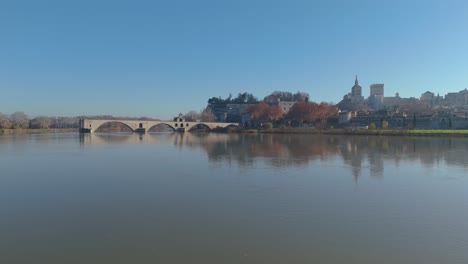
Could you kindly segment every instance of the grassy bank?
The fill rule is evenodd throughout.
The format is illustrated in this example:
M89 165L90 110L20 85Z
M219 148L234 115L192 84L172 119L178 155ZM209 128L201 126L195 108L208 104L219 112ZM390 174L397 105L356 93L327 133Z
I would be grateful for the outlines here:
M284 134L315 134L338 135L373 135L396 136L455 136L468 137L468 130L457 130L415 129L408 130L390 129L361 130L339 129L330 129L322 130L318 129L296 128L274 128L265 130L261 129L258 130L254 129L240 129L234 130L231 132L248 133L261 133Z
M61 133L78 132L78 129L68 128L64 128L62 129L0 129L0 134L34 134L53 133Z

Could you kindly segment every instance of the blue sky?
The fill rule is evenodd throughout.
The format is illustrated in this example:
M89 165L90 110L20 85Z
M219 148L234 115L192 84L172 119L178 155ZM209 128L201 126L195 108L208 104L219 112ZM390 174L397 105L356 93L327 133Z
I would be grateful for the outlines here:
M304 91L310 94L313 101L339 102L354 84L354 75L358 74L363 93L367 97L371 83L385 83L385 95L418 96L428 90L442 95L468 88L468 1L336 1L285 1L265 0L131 1L46 1L2 0L0 6L0 112L24 111L29 115L58 115L105 114L153 117L167 119L179 113L205 108L208 98L215 96L225 97L247 91L261 99L275 90Z

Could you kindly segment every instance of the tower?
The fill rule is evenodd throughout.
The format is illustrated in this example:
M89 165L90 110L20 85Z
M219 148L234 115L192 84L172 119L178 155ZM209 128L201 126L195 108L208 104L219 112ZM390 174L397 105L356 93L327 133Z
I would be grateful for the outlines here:
M378 96L384 96L384 84L371 84L370 87L370 97L377 95Z
M370 87L370 92L369 101L368 101L370 106L375 109L382 109L384 106L384 84L382 83L378 84L371 84Z
M362 96L362 88L358 83L358 78L356 74L355 80L355 84L352 88L352 90L351 94L353 98L357 98Z
M355 80L355 84L351 89L351 93L349 97L352 103L360 104L364 102L364 98L362 95L362 88L363 87L359 86L357 75L356 76Z

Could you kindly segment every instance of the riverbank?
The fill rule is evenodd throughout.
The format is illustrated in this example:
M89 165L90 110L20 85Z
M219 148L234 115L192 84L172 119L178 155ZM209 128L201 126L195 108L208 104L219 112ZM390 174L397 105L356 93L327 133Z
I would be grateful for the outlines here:
M244 133L260 133L283 134L315 134L338 135L373 135L396 136L451 136L468 137L468 129L462 130L455 130L415 129L406 129L402 130L394 129L377 129L373 130L365 129L360 130L342 129L330 129L322 130L318 129L302 128L274 128L272 129L239 129L231 130L231 132Z
M360 135L405 136L447 136L468 137L468 129L462 130L458 130L414 129L399 130L397 129L378 129L372 130L366 129L359 130L343 129L325 129L325 130L306 128L273 128L271 129L229 129L228 133L244 133L253 134L257 133L272 134L313 134L336 135ZM61 129L0 129L0 135L5 134L34 134L57 133L65 133L78 132L78 129L72 128L65 128ZM212 131L215 132L225 133L227 131L224 130L220 131Z
M0 129L0 134L35 134L54 133L63 133L78 132L78 129L74 128L61 128L59 129Z

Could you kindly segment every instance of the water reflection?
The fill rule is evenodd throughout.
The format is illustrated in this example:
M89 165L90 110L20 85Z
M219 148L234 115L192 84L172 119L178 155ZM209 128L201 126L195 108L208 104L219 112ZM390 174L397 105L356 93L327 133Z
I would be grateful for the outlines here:
M422 138L244 134L103 134L81 135L73 134L0 136L0 163L2 167L0 188L0 263L34 263L38 258L44 263L87 263L97 258L102 263L402 263L467 263L468 207L466 203L468 139L462 138ZM386 180L369 180L368 175ZM360 182L354 185L353 176Z
M178 148L200 149L206 152L210 162L226 162L243 166L252 166L256 161L261 160L270 166L279 167L304 166L314 161L341 158L345 164L350 166L354 177L359 177L364 169L369 171L370 176L383 177L385 162L393 162L397 167L403 162L418 162L424 166L431 167L440 163L468 168L468 139L464 138L399 137L371 136L337 136L315 135L286 135L264 134L239 134L173 133L171 134L101 134L83 135L80 140L83 145L90 144L122 143L133 144L172 144Z

